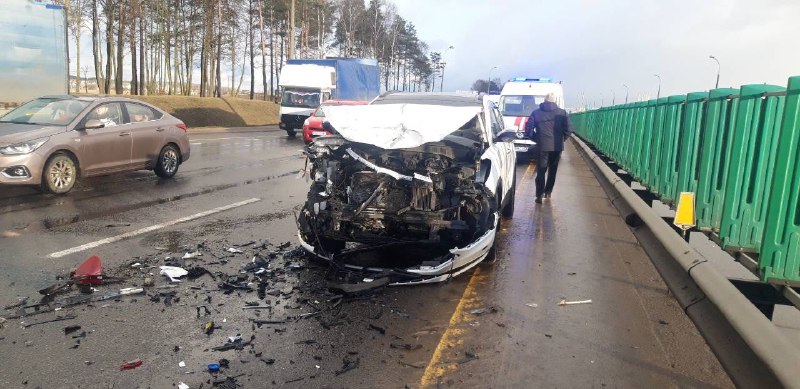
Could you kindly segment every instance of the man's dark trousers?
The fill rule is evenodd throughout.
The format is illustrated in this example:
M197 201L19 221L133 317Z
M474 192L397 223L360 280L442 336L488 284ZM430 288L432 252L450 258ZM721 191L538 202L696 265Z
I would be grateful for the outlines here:
M536 188L536 197L539 198L546 194L550 194L554 187L560 156L562 151L541 151L537 160L537 175L535 180Z

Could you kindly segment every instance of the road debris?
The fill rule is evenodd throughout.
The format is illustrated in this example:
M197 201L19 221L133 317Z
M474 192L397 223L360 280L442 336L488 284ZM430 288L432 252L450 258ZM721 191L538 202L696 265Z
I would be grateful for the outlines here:
M216 276L205 268L199 266L196 266L189 268L187 272L187 276L190 280L194 280L203 276L204 275L208 274L212 279L216 280Z
M235 389L239 387L238 383L234 377L228 377L222 380L214 381L212 384L213 387L217 387L221 389Z
M207 321L203 326L203 331L206 335L210 335L209 336L213 334L215 327L215 325L213 321Z
M183 282L179 278L183 277L188 275L188 271L182 268L173 266L160 266L160 274L165 276L169 278L171 282Z
M122 295L132 295L141 294L145 293L143 288L135 288L131 287L133 288L126 288L120 289L119 294Z
M478 359L478 355L473 352L469 351L465 351L464 356L465 357L457 362L459 364L463 364L469 362L473 360Z
M30 297L17 297L18 301L15 303L8 305L4 306L3 310L9 310L20 307L24 306L27 302L29 298Z
M389 277L382 277L377 279L365 279L360 282L352 283L330 282L328 285L329 289L336 292L340 292L346 295L352 295L362 293L386 286L390 283Z
M23 325L24 328L28 328L39 325L63 321L76 319L76 316L72 315L67 315L63 316L60 316L53 319L37 322Z
M76 332L81 329L81 326L79 325L71 325L73 326L68 326L64 328L64 332L65 336L70 334Z
M184 259L194 259L199 257L202 256L202 252L198 251L194 251L196 252L188 252L181 258Z
M337 371L335 371L335 375L338 376L342 374L346 373L359 367L360 362L360 358L356 358L355 360L351 360L347 355L343 359L343 365L341 369Z
M538 306L538 304L534 303L526 303L528 304L524 304L528 307L533 308L537 308Z
M177 387L179 389L190 389L189 385L188 385L183 382L178 382Z
M422 369L426 367L428 365L424 362L418 362L410 363L403 361L399 361L399 364L406 367L410 367L418 369Z
M422 348L422 344L406 344L396 343L392 343L391 342L390 347L394 349L403 349L411 351L416 350Z
M184 368L186 367L186 365L185 361L181 361L180 363L179 361L179 367Z
M98 285L102 284L103 278L103 268L99 256L91 256L75 269L71 277L72 281L77 283L80 285Z
M240 335L232 337L228 337L227 343L221 346L213 347L212 350L216 351L241 350L246 346L251 344L253 341L243 341Z
M143 365L143 361L141 359L138 359L124 363L120 366L120 370L128 370L135 369Z
M567 299L562 299L558 304L560 306L572 305L587 304L591 304L592 300L569 301L565 300Z
M215 363L209 363L207 367L209 372L212 373L218 373L220 370L221 365L217 362L213 362Z
M499 311L498 308L491 306L493 307L488 307L470 310L470 314L474 315L479 316L485 313L496 313Z
M239 249L232 247L231 247L226 250L226 251L230 253L236 254L243 253L243 251Z
M385 335L386 331L384 328L378 326L372 325L374 324L369 324L369 328L378 332L383 335Z

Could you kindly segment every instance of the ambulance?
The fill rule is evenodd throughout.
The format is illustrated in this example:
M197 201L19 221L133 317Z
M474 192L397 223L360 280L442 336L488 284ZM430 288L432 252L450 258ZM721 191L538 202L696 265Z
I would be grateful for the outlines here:
M515 150L518 154L527 154L532 157L535 152L535 143L524 136L525 126L532 112L538 108L540 103L544 102L547 94L554 93L556 97L556 103L560 108L564 108L564 96L561 82L557 83L548 78L539 78L517 77L509 80L504 86L500 95L499 108L504 118L505 129L515 128L517 138L514 142Z

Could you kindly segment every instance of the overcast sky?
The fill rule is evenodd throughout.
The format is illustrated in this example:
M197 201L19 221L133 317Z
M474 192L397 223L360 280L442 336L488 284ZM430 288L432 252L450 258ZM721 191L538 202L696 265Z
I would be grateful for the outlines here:
M663 78L661 96L709 89L714 86L717 64L707 56L714 54L721 62L721 86L739 86L743 84L768 83L785 86L788 76L800 74L800 51L796 47L800 34L800 0L672 0L666 1L648 0L393 0L403 17L415 24L420 38L428 42L434 52L451 45L455 47L446 54L445 89L468 89L475 79L488 77L489 70L495 66L492 76L505 80L515 76L544 76L563 81L568 105L573 107L582 92L590 104L594 99L599 106L602 95L608 105L614 89L617 104L625 100L625 83L630 87L630 98L655 97L658 83L655 72Z

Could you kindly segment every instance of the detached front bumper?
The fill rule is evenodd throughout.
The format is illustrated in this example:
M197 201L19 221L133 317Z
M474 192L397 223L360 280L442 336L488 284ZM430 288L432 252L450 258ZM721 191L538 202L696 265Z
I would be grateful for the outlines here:
M391 286L425 284L442 282L459 275L471 269L484 260L494 244L497 225L500 215L495 212L494 221L494 226L474 241L462 248L453 248L449 250L449 254L439 263L434 266L428 265L420 265L402 269L394 268L363 267L345 263L339 264L350 270L380 274L392 273L397 275L396 279L392 279ZM335 260L318 252L316 248L303 239L302 235L298 230L298 239L302 247L311 254L321 259L329 261Z

